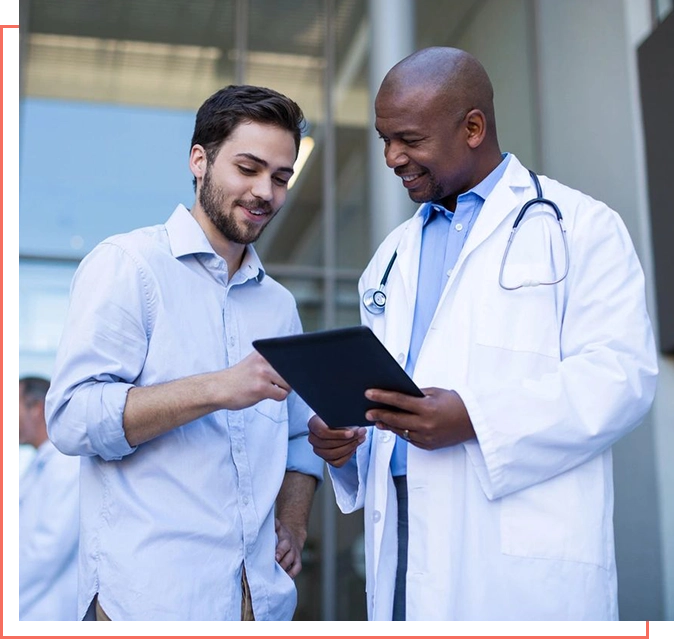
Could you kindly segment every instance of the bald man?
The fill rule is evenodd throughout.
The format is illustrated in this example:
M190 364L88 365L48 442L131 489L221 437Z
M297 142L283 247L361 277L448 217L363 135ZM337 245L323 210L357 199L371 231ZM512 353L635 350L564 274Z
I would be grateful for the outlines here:
M481 64L465 51L440 47L421 50L398 63L385 77L375 100L376 128L383 140L385 160L420 209L384 240L359 281L361 295L381 288L382 275L391 267L385 287L386 303L362 305L361 316L424 391L423 399L371 388L367 397L392 409L371 409L366 415L377 427L332 430L316 416L309 423L315 452L328 462L337 502L344 513L364 507L368 618L380 620L607 620L618 618L612 515L613 501L611 446L640 422L653 401L657 372L655 345L645 302L643 273L628 234L618 214L599 201L525 169L514 155L500 152L490 79ZM528 203L541 195L555 204Z

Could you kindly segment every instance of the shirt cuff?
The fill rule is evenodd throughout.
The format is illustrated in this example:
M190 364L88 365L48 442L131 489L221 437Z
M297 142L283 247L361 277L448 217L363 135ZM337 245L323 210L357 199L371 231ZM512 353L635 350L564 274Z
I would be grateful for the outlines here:
M297 472L315 477L317 481L317 488L322 484L324 476L324 461L314 453L312 448L308 441L308 435L297 437L289 440L288 445L288 455L286 467L286 471Z
M137 447L131 447L126 440L123 425L123 414L129 389L134 385L121 383L100 383L93 385L90 391L87 407L87 430L94 449L105 461L118 460L135 451Z

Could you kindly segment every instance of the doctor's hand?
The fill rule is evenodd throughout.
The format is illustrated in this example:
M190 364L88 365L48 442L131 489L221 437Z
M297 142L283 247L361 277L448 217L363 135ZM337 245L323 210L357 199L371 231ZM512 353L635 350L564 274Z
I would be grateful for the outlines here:
M404 438L413 445L426 450L433 450L459 444L476 436L469 416L461 397L454 391L437 388L424 388L424 398L414 397L400 393L378 389L369 389L365 394L369 400L395 407L406 412L399 412L383 408L372 408L366 414L367 419L374 421L377 428L390 431Z
M330 429L320 417L314 415L309 421L308 426L310 431L308 440L312 444L315 454L331 465L338 468L346 464L353 455L358 446L365 441L367 431L365 427Z

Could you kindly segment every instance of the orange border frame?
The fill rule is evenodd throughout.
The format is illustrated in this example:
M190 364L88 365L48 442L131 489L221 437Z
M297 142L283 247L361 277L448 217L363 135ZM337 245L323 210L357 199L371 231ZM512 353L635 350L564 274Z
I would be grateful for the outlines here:
M3 331L0 343L2 361L0 387L3 406L11 408L5 422L0 450L3 462L0 466L2 477L1 485L5 500L14 505L9 507L15 514L10 533L6 525L3 536L3 551L9 559L6 565L14 568L4 570L0 600L0 628L5 627L2 636L38 638L44 631L41 624L17 623L16 562L16 431L11 424L16 424L16 373L17 231L18 92L17 88L18 38L18 6L6 1L0 4L0 72L5 84L3 88L0 117L2 148L2 186L13 205L14 214L5 217L5 233L0 234L0 251L2 288L12 302L14 331L10 320ZM570 633L577 639L596 639L609 636L625 639L647 634L652 637L671 637L672 624L414 624L407 625L375 624L349 624L350 630L343 624L322 623L319 630L315 624L237 624L224 628L219 624L191 624L188 631L219 638L232 632L240 636L268 639L294 639L300 637L314 637L317 631L324 638L341 636L346 632L353 637L399 637L422 633L425 639L480 639L498 635L514 639L541 639L566 639ZM107 624L92 632L123 632L125 639L142 638L147 631L144 625L167 626L160 629L162 639L168 636L182 639L187 629L178 624ZM71 639L76 632L86 632L93 624L48 624L48 634L56 639Z

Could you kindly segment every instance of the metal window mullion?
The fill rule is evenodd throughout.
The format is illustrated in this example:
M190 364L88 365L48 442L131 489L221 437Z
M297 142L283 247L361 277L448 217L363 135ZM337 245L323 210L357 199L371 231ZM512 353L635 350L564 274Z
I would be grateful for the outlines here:
M324 154L323 177L323 212L324 284L324 328L334 328L336 321L336 232L337 228L336 211L336 155L334 109L335 50L334 33L334 0L324 0L325 28L324 51L325 60L324 85ZM336 505L332 492L323 492L322 525L322 548L321 559L322 603L321 607L323 620L336 620L336 562L337 558L336 521Z
M235 78L235 83L240 85L245 83L247 74L246 71L248 47L249 0L237 0L235 11L235 45L236 55Z

